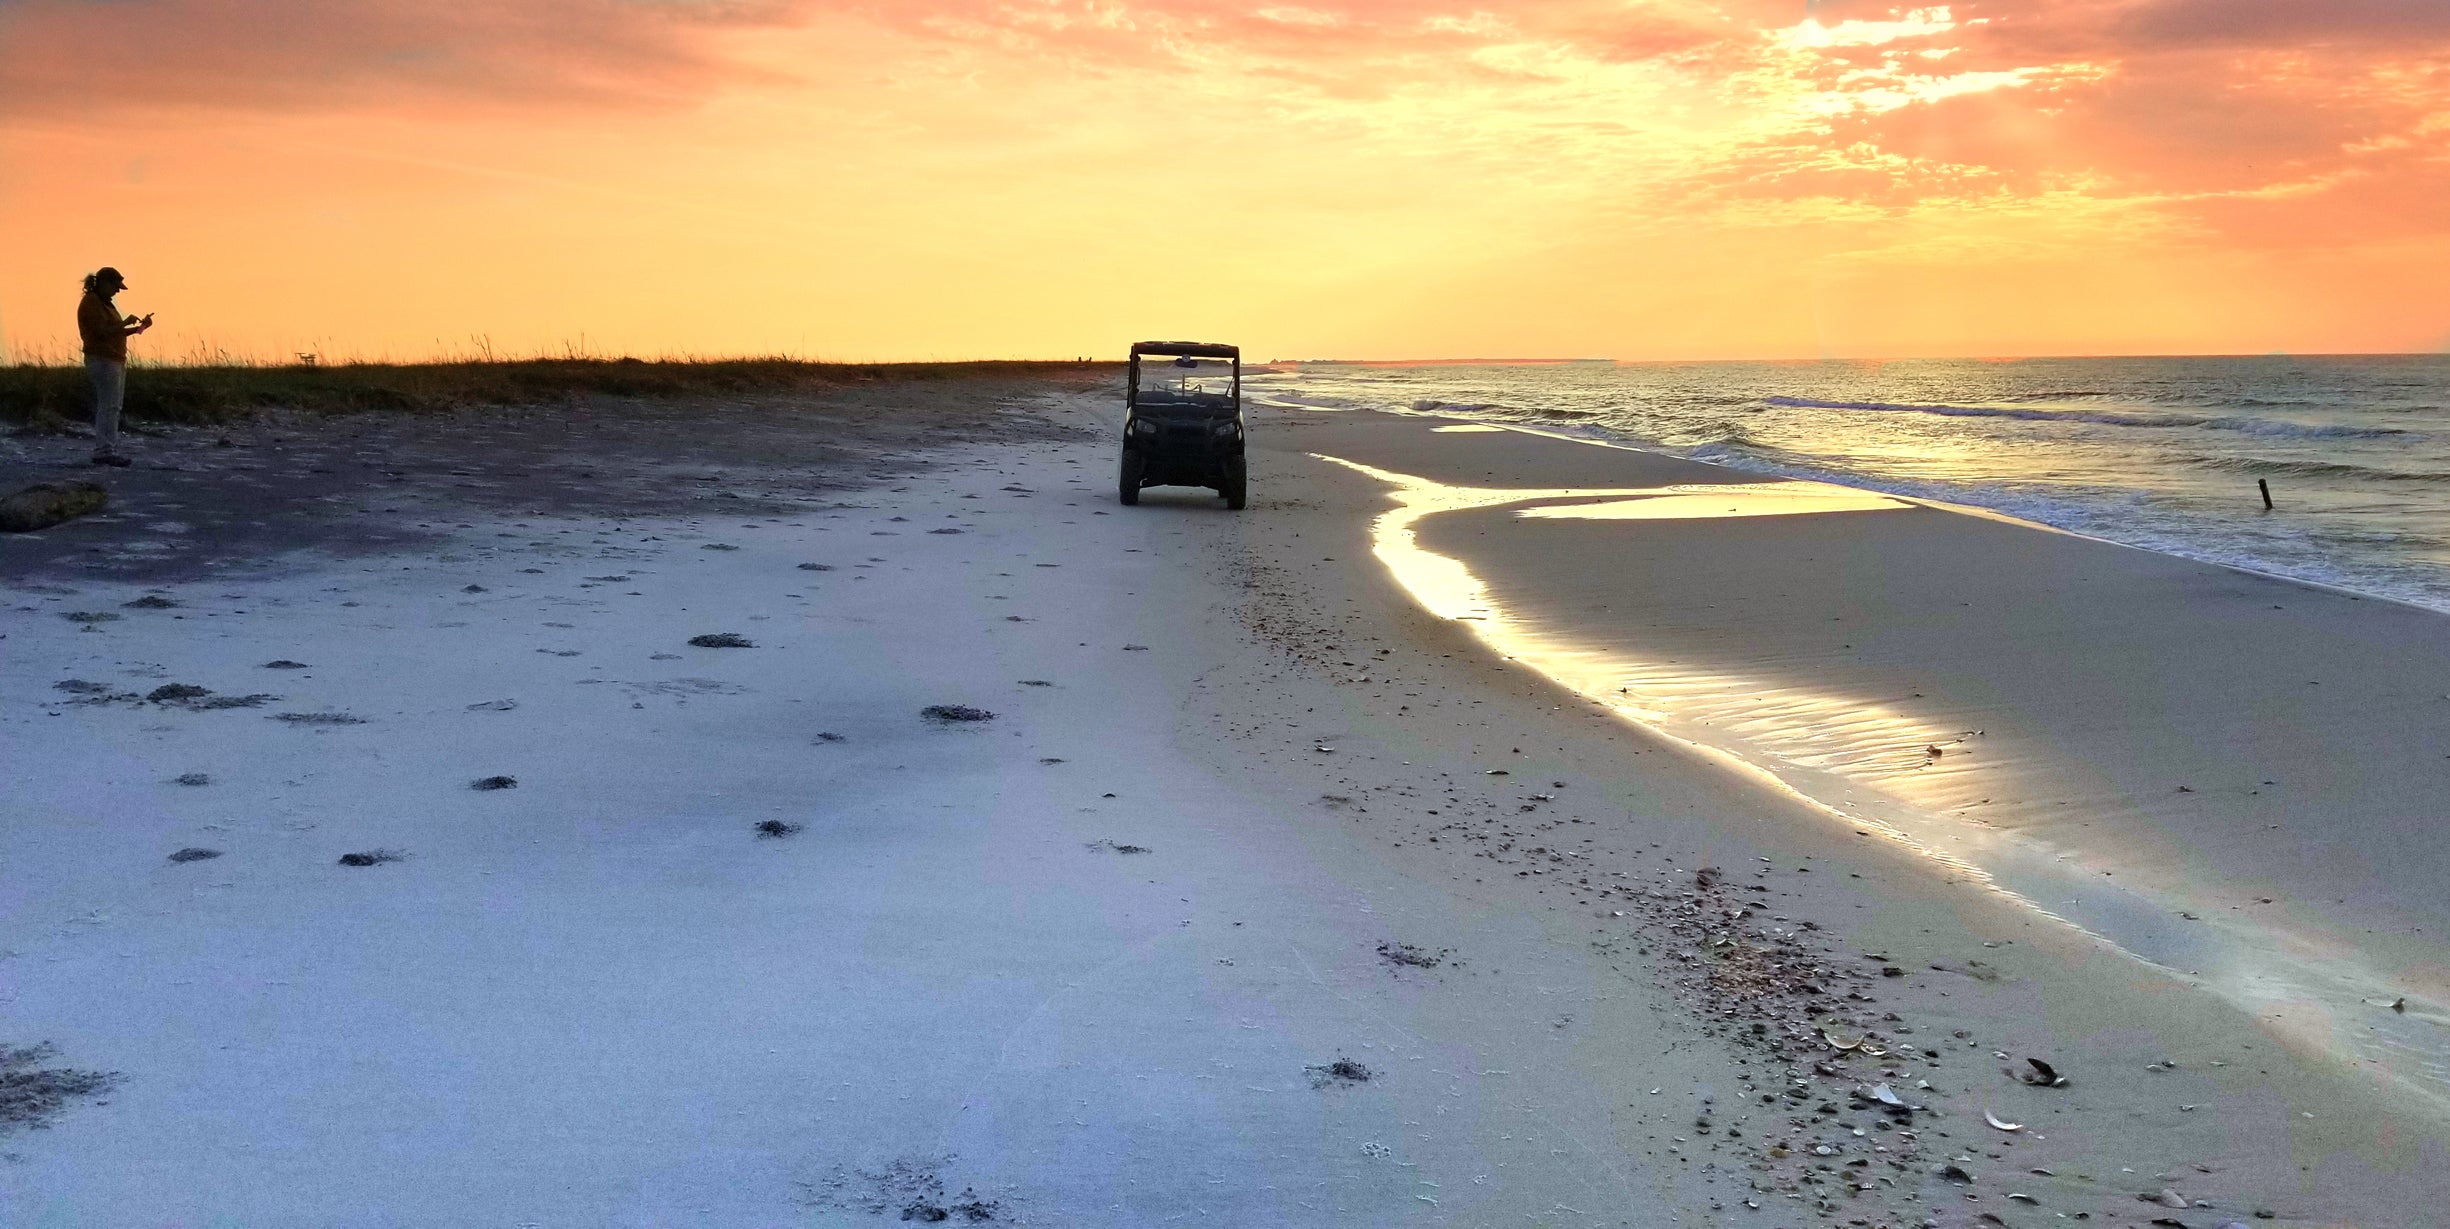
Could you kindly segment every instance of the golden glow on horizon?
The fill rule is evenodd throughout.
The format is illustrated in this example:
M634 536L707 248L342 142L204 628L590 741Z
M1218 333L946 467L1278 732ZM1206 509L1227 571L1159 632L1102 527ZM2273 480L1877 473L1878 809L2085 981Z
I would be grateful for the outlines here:
M1906 509L1915 505L1877 493L1826 484L1799 481L1653 488L1636 497L1594 503L1550 504L1521 510L1515 514L1524 519L1627 520L1736 519Z
M1789 0L1561 0L1489 5L1393 0L1238 5L1219 0L921 0L885 7L812 0L703 6L659 0L515 0L461 11L391 0L328 7L296 0L20 0L0 5L0 230L18 240L0 274L0 335L12 352L65 358L77 276L103 262L129 270L128 305L163 318L139 353L404 357L557 351L935 358L1108 354L1139 335L1215 335L1272 355L1688 358L2436 349L2450 344L2450 238L2437 206L2450 187L2450 21L2334 15L2335 28L2223 15L2198 0L1880 5Z

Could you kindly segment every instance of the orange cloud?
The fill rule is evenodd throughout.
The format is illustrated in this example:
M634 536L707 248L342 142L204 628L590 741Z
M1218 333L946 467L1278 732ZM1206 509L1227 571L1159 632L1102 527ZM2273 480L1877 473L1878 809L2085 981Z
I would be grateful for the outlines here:
M687 0L347 0L0 0L0 119L88 119L122 110L269 109L328 111L382 104L543 101L619 106L702 96L716 83L734 79L732 67L711 53L705 37L714 31L785 23L793 10L781 0L698 3Z
M41 295L144 238L148 261L196 271L192 290L239 339L362 338L395 349L475 332L552 342L580 330L630 348L785 348L813 335L845 355L1076 352L1161 306L1180 332L1283 333L1285 352L1466 353L1791 353L1841 313L1789 311L1797 285L1845 298L1846 345L1905 351L2402 344L2445 327L2418 274L2450 271L2450 7L2439 0L1953 0L740 0L362 0L0 0L0 230L61 236L58 269L0 275L9 320L48 319ZM249 278L295 251L347 266L360 282L419 289L305 312ZM471 319L470 284L521 310L531 287L568 288L572 312ZM1117 301L1116 276L1161 251L1167 296ZM1984 280L2047 281L2055 290L1981 299Z

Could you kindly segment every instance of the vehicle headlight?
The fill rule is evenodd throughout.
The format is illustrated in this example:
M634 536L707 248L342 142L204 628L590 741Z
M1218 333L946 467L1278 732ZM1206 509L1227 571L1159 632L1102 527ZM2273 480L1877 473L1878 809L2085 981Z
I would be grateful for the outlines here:
M1141 434L1155 434L1157 430L1157 424L1152 420L1134 418L1132 425L1132 430Z
M1214 425L1214 433L1219 436L1229 436L1238 434L1241 428L1238 422L1231 420L1224 420Z

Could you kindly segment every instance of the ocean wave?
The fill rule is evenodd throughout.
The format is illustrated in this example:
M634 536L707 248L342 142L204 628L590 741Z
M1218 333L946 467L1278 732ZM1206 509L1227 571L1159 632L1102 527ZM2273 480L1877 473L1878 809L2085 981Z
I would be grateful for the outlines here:
M1366 407L1347 399L1311 394L1292 393L1271 389L1263 391L1246 388L1245 395L1253 402L1278 408L1306 410L1348 410Z
M1452 413L1472 413L1507 409L1504 405L1497 403L1460 403L1429 399L1423 399L1412 402L1411 409L1416 412L1427 413L1447 412Z
M1924 414L1950 417L1999 418L2046 422L2054 421L2151 428L2205 428L2271 436L2305 438L2378 438L2411 434L2403 429L2308 424L2244 416L2098 411L2059 411L2014 407L1831 401L1775 396L1763 398L1768 405L1789 408L1810 408Z
M1814 463L1814 459L1768 447L1715 445L1676 450L1675 455L1749 473L1822 482L1946 504L1982 508L2028 522L2162 554L2358 592L2450 613L2450 587L2425 571L2366 558L2357 535L2333 529L2275 541L2210 534L2173 516L2145 492L2066 488L2044 491L2018 485L1942 480L1887 479ZM2422 536L2394 530L2388 544L2399 548L2423 541Z
M2307 424L2242 416L2208 417L2199 424L2206 427L2274 437L2360 439L2406 436L2414 433L2402 428L2364 427Z
M2186 461L2204 469L2261 476L2328 477L2368 481L2420 483L2450 483L2450 472L2424 472L2397 470L2342 462L2315 460L2282 460L2265 458L2189 456Z

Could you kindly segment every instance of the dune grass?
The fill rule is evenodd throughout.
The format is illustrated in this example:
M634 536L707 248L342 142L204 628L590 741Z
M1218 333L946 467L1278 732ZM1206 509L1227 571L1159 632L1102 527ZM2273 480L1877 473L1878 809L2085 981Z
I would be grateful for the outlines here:
M312 412L435 411L469 406L550 404L578 396L659 398L792 392L888 381L1014 377L1093 376L1112 364L1058 362L844 364L773 358L659 360L568 358L403 364L373 363L269 365L237 364L141 366L129 370L125 407L131 420L204 425L275 407ZM0 367L0 421L38 424L88 418L92 402L82 366L22 364Z

